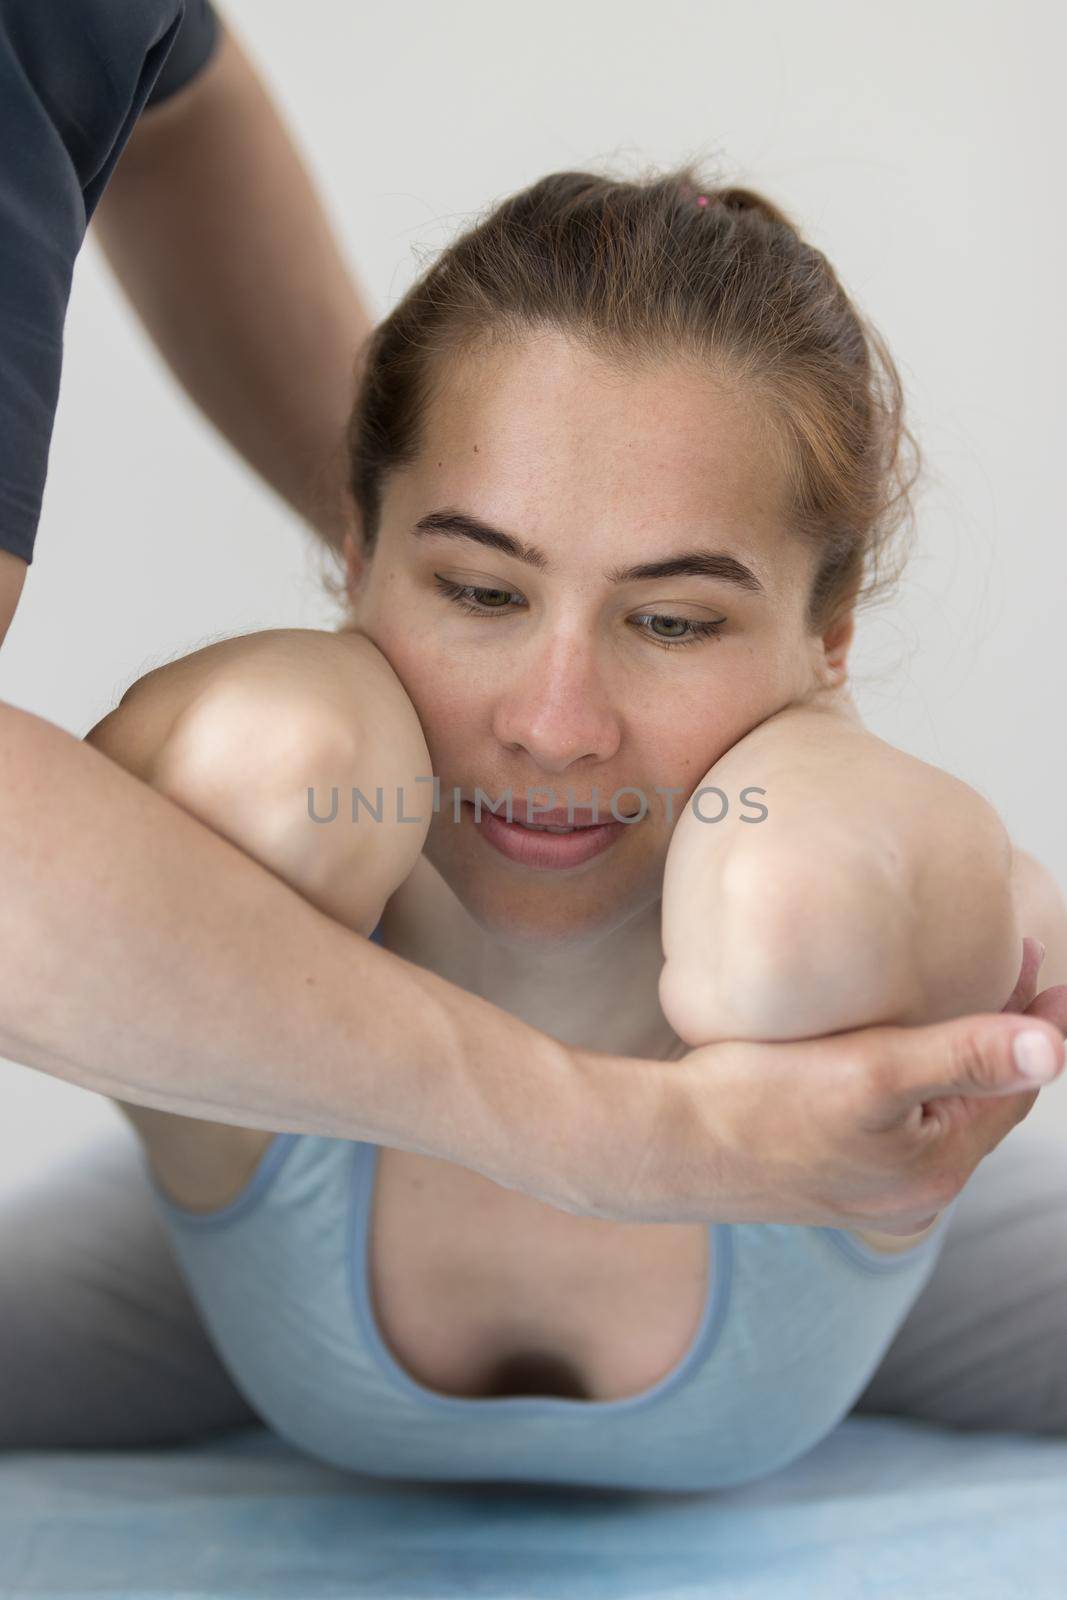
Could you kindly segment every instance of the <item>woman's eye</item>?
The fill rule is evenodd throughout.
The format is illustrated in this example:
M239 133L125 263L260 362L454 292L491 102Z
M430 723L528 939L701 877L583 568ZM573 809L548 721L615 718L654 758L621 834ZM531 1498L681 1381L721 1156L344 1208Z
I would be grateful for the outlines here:
M476 614L485 614L486 610L500 610L501 606L470 605L466 598L471 595L484 596L503 596L505 600L512 598L512 591L471 586L457 585L435 577L438 588L448 599L452 600L463 609Z
M468 613L483 617L506 611L508 602L515 597L512 591L467 585L457 585L435 575L435 583L445 597ZM713 622L680 618L663 614L648 613L638 616L637 622L649 621L669 624L686 629L686 633L666 638L657 634L646 633L645 637L664 648L671 649L697 642L705 638L717 637L725 625L725 620ZM477 597L486 596L503 598L504 604L470 603L469 596Z
M690 630L687 634L667 638L657 635L652 635L654 641L669 648L692 643L704 638L718 637L725 625L725 621L708 621L679 618L662 614L644 614L652 621L671 624Z

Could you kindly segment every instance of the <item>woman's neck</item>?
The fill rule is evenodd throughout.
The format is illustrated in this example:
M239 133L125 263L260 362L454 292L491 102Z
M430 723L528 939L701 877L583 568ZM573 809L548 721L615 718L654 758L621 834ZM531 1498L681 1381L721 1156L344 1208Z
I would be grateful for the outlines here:
M678 1059L688 1048L669 1027L658 1001L658 979L663 964L658 903L585 951L525 948L496 941L476 923L424 855L411 875L389 901L382 916L382 936L385 947L573 1047L656 1060Z

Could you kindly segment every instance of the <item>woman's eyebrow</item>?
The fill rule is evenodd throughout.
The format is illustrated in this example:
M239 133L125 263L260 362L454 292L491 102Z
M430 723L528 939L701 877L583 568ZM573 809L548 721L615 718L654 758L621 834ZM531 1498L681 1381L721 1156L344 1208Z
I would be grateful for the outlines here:
M730 583L759 594L766 594L764 586L752 570L728 551L696 550L681 552L661 560L611 569L605 574L609 582L616 584L682 576L706 577ZM418 520L409 531L415 537L435 534L474 541L542 571L549 571L550 563L544 553L536 547L467 513L448 508L429 513Z

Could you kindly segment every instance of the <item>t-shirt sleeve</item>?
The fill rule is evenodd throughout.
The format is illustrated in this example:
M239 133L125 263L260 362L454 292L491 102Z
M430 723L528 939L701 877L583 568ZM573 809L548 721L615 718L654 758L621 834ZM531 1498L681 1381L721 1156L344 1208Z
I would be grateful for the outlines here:
M147 98L146 105L151 107L168 98L191 81L204 66L214 51L218 34L218 19L208 0L186 0L184 16Z
M217 42L217 17L205 0L0 0L0 547L32 562L61 373L64 325L75 261L89 221L141 110L180 90L206 64Z

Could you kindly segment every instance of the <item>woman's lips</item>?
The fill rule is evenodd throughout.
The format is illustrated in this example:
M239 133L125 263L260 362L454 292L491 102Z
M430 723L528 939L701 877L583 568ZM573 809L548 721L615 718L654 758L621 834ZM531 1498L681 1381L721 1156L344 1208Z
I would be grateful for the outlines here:
M527 866L560 870L581 864L611 847L632 824L613 820L598 825L578 827L570 834L559 834L529 829L517 822L510 823L483 806L479 820L475 818L473 803L464 800L463 806L483 838L505 857Z

